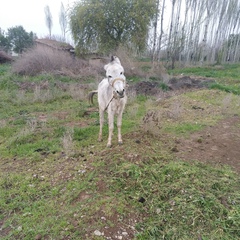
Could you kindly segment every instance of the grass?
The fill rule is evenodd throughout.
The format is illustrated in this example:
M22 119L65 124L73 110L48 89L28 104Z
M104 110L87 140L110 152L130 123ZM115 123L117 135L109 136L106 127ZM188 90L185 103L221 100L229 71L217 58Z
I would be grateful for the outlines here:
M178 74L195 75L199 76L212 78L219 79L238 80L239 78L240 68L239 64L224 64L226 65L216 66L196 67L189 67L189 68L169 70L169 73L174 74Z
M240 95L240 87L230 86L223 85L218 83L214 84L211 84L210 87L212 89L217 89L227 92L232 93L236 95Z
M3 240L14 239L103 239L116 236L117 231L127 232L129 238L137 240L158 239L240 239L240 211L239 176L225 166L218 167L198 162L189 162L181 161L174 156L171 150L175 136L186 136L216 122L227 115L239 114L239 96L216 90L205 90L187 93L169 98L157 103L147 96L137 96L130 99L123 118L123 145L118 147L115 133L112 150L106 148L108 126L104 125L103 134L104 140L101 144L97 141L98 123L97 105L89 106L85 99L87 92L81 92L77 97L70 87L63 89L55 85L56 80L53 76L21 77L11 74L8 65L0 65L0 170L0 236ZM41 89L36 99L36 89L29 87L32 82L41 85L47 78L50 85L49 89ZM75 86L77 80L64 77L57 80L62 84L66 82L70 86ZM95 229L104 232L104 237L94 235ZM52 97L45 97L46 92ZM26 87L20 90L21 85Z
M196 67L192 67L181 69L179 69L169 70L169 73L174 75L179 74L187 75L188 76L192 75L205 77L208 78L214 78L216 81L216 83L210 85L210 88L228 92L238 95L240 95L240 79L239 81L240 68L239 64L226 64L224 65L218 66Z

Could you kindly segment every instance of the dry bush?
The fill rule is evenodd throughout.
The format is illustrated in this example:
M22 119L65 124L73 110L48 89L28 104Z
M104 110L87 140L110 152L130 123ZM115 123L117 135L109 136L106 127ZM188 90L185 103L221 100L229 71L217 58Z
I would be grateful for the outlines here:
M26 52L20 57L19 57L13 65L12 70L15 73L22 75L29 75L33 76L42 73L51 73L55 74L68 76L72 77L79 76L83 77L91 75L95 75L98 74L96 69L90 67L87 61L73 57L67 52L62 51L54 49L49 47L40 46L36 46Z
M122 65L124 68L126 76L132 76L134 75L141 76L142 74L137 67L136 61L135 60L131 52L126 47L120 46L117 50L115 54L114 55L118 56L120 60Z
M136 57L132 52L132 51L125 47L121 46L117 49L117 50L115 54L116 55L120 58L122 64L125 70L126 76L137 76L144 79L148 80L152 78L154 78L157 80L161 79L164 83L168 83L169 79L169 75L168 75L167 71L161 62L153 62L155 63L149 62L140 62L136 61ZM144 68L146 69L148 70L144 70Z
M74 144L73 141L73 134L74 130L71 128L69 128L65 133L62 139L62 143L64 151L67 157L68 156L72 153L72 152Z
M11 62L12 60L11 56L6 53L5 51L1 50L0 51L0 63L2 63Z

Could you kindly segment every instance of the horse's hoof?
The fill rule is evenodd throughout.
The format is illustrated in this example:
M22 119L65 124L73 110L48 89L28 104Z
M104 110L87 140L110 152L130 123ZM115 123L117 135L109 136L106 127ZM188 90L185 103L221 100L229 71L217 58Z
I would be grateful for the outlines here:
M107 147L110 148L113 146L111 144L107 144Z
M121 145L124 143L122 141L118 141L118 144Z

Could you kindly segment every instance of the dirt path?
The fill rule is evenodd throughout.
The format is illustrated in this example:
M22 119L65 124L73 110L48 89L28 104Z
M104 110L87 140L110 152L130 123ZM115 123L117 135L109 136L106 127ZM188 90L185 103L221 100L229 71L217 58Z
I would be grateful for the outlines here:
M192 134L189 138L186 139L182 138L177 141L177 150L176 154L179 158L187 160L197 160L209 163L213 163L225 165L230 165L233 170L240 173L240 116L236 116L220 121L216 126L206 128L205 130L197 133Z

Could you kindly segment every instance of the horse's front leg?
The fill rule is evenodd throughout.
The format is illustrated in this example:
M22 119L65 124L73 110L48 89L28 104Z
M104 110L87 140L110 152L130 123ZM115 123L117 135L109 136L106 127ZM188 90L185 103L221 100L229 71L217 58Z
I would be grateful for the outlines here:
M118 144L122 144L123 143L122 138L121 132L122 120L122 111L118 114L117 121L118 135Z
M108 117L109 133L107 147L111 147L112 145L112 139L114 127L114 113L111 111L108 112Z
M102 132L104 121L104 111L100 109L99 110L99 115L100 125L99 136L98 140L101 141L102 141Z

